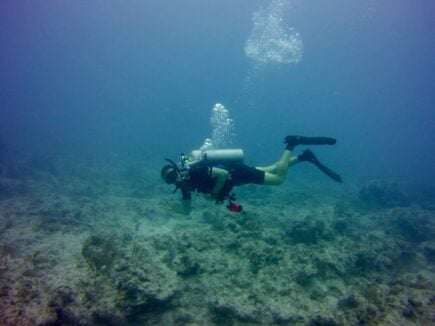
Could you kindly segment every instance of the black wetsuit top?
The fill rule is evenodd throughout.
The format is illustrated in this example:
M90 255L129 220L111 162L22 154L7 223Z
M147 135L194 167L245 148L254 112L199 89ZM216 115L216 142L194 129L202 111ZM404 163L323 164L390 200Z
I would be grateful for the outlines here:
M222 203L224 199L228 196L233 187L251 183L258 184L263 184L264 182L265 172L243 164L238 164L230 167L220 166L216 166L226 170L229 172L229 176L222 188L217 196L217 202ZM191 200L191 191L207 194L211 194L217 180L211 176L213 166L205 165L206 164L200 164L190 167L188 177L182 183L180 187L181 189L183 200Z

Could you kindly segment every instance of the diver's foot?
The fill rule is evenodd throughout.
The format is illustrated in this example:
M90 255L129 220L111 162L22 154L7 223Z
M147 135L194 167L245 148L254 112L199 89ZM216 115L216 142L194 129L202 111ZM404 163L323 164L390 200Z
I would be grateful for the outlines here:
M286 143L286 149L292 151L297 145L301 144L300 142L301 138L304 138L301 136L290 135L285 137L284 143Z
M298 156L298 161L301 162L310 162L315 164L319 162L317 158L314 154L313 152L308 149L307 149L303 151L303 153Z
M296 146L301 144L304 145L333 145L337 142L335 138L325 137L307 137L294 135L290 135L285 137L284 143L286 143L287 144L286 149L292 151Z

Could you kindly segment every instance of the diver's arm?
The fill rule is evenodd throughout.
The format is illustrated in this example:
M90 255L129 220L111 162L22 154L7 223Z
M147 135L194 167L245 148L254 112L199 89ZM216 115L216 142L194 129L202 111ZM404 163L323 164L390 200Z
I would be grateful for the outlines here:
M182 196L181 204L178 204L177 206L176 212L183 215L189 215L191 211L191 197L192 199L190 184L187 182L182 182L182 184L180 185Z
M212 196L215 197L217 196L227 180L229 175L228 171L219 168L213 167L211 173L212 178L216 178L216 182L214 187L212 191Z

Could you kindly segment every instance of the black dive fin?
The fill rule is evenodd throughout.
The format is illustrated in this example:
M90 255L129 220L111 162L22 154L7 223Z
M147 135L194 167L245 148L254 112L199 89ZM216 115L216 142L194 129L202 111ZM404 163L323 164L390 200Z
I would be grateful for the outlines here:
M331 178L337 182L341 183L343 182L341 176L325 166L317 160L312 161L310 162L315 165L324 173Z
M337 182L342 183L342 179L341 176L336 173L322 164L317 158L311 151L307 149L302 154L298 156L299 161L302 162L306 161L311 163L318 167L321 171L331 178Z
M285 139L284 143L291 143L295 145L332 145L336 144L336 140L335 138L327 137L308 137L292 135L290 135L285 137Z
M305 145L333 145L336 143L336 139L328 137L300 137L300 144Z

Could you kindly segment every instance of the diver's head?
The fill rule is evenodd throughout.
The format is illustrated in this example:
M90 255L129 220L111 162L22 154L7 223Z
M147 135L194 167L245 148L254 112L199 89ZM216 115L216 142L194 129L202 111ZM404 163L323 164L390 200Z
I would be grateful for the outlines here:
M169 184L175 184L175 183L177 179L177 172L173 165L168 164L164 166L161 171L161 176L166 183Z

